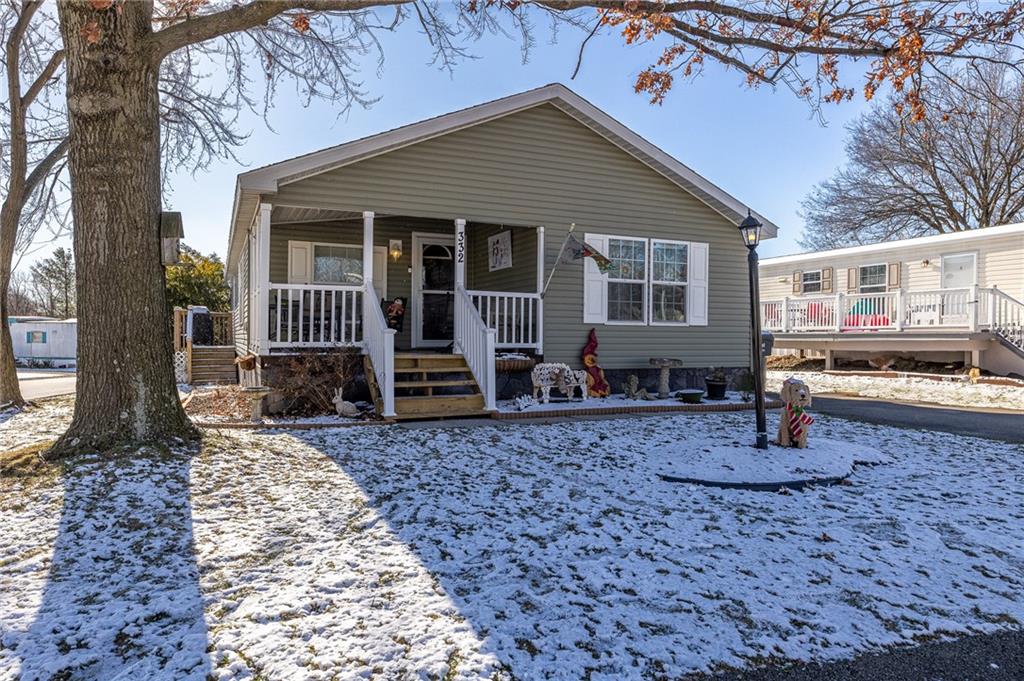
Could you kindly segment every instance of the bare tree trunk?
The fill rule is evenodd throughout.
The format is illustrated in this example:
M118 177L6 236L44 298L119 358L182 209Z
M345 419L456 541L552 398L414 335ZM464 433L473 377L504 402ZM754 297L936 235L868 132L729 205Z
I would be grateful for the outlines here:
M82 450L103 450L136 443L196 438L197 434L180 405L175 384L164 272L160 260L159 216L161 204L157 61L141 44L151 33L152 2L126 2L100 12L85 1L65 0L58 5L67 62L67 95L70 131L69 169L71 181L79 329L77 398L72 424L49 453L50 458Z
M17 219L5 205L0 214L0 406L21 406L25 404L17 378L12 339L7 319L10 313L8 300L14 239L17 231ZM13 226L6 223L13 220Z

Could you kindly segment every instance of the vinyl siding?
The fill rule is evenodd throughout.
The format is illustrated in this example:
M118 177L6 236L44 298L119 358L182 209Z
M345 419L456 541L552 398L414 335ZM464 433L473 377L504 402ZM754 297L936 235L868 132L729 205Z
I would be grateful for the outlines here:
M834 269L834 292L846 292L846 268L882 263L900 263L902 290L924 290L941 288L941 256L963 253L977 253L977 284L982 287L996 286L1006 293L1020 300L1024 300L1024 233L1019 233L944 244L908 245L869 253L838 255L778 264L765 261L760 268L760 292L762 300L776 300L792 295L793 272L807 271L830 267Z
M249 351L249 304L250 286L249 277L250 273L249 264L249 243L246 239L240 259L236 284L234 288L234 302L232 318L235 350L238 355L246 355Z
M467 225L467 247L469 251L467 271L467 288L474 290L523 292L536 292L536 274L537 230L528 228L511 228L499 225ZM488 237L506 231L511 231L512 253L512 267L490 272L489 267Z
M551 268L571 222L579 232L707 242L710 247L709 326L695 327L599 325L599 362L609 369L646 367L650 357L679 357L690 367L748 365L749 344L746 252L733 225L713 209L553 106L543 105L286 185L266 200L283 205L418 216L450 221L459 216L473 223L546 227L546 272ZM580 365L580 351L591 325L582 323L582 264L559 265L545 301L545 359ZM525 242L513 245L515 270L529 247ZM530 291L533 278L513 284Z

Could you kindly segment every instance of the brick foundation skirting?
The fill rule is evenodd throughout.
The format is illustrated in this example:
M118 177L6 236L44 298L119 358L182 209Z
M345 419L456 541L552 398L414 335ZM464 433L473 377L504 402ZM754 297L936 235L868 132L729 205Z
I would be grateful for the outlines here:
M540 411L506 412L492 412L492 418L499 420L514 420L553 417L607 415L651 414L656 413L687 413L726 412L751 410L755 408L754 402L748 403L714 403L663 405L646 405L555 409ZM766 409L778 409L784 406L783 402L776 400L768 400L765 404Z

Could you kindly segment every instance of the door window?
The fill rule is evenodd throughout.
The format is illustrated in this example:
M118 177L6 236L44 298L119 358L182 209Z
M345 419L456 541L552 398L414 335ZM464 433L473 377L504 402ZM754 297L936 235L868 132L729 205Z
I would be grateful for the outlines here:
M971 253L942 256L942 288L966 288L972 286L975 282L975 256Z
M454 335L454 260L452 247L444 244L426 243L421 246L421 285L420 308L421 340L429 343L450 342Z

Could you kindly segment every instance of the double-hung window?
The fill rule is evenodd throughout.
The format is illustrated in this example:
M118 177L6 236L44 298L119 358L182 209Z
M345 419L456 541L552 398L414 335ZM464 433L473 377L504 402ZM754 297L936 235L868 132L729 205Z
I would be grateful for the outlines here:
M688 244L683 242L651 240L651 324L687 323Z
M884 293L887 289L887 264L875 264L859 267L859 278L858 293Z
M358 246L332 245L326 244L313 244L313 280L316 283L348 285L357 285L363 282L362 249Z
M608 257L612 262L612 269L608 272L607 293L607 318L608 322L646 323L647 283L648 279L647 262L647 240L641 239L610 237L608 241Z
M801 291L804 293L820 293L822 290L822 270L816 270L812 271L806 271L801 274Z
M590 323L652 325L707 325L708 244L650 238L586 234L587 243L610 260L611 264L603 273L593 260L587 259L584 268L584 321Z

